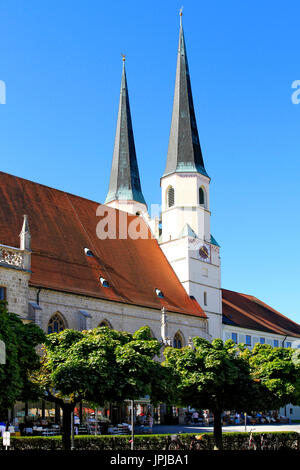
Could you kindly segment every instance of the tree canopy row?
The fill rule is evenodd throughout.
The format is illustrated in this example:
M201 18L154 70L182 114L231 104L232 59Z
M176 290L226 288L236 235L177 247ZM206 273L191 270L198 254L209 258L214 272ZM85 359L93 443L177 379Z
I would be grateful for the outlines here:
M78 331L68 329L47 336L35 323L23 323L17 315L8 312L4 302L0 302L0 338L6 344L6 363L0 366L0 417L19 400L26 401L41 398L59 405L63 412L63 442L66 449L71 447L71 415L76 405L83 400L102 407L106 402L121 403L126 399L134 400L149 394L152 404L165 403L181 406L191 406L197 409L210 409L214 416L214 436L216 449L222 449L222 412L230 409L248 411L277 409L289 403L296 405L300 404L300 351L289 348L273 348L269 345L256 344L251 351L243 344L236 345L231 339L225 342L218 338L211 342L199 337L194 338L192 345L180 349L163 346L157 339L151 337L150 328L146 326L138 330L133 334L104 327L98 327L92 330ZM39 345L43 345L42 351L38 352Z

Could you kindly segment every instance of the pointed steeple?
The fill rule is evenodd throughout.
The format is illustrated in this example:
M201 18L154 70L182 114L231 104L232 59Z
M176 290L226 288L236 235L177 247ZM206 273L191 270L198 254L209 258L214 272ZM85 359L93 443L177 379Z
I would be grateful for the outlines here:
M193 102L189 70L183 29L182 24L182 11L180 11L180 28L176 76L172 118L166 167L163 176L176 172L198 172L208 177L205 169L200 144L197 127Z
M142 193L135 148L131 117L127 84L125 66L125 58L123 55L123 66L119 106L117 125L114 148L110 179L109 188L105 203L116 201L135 201L147 205Z

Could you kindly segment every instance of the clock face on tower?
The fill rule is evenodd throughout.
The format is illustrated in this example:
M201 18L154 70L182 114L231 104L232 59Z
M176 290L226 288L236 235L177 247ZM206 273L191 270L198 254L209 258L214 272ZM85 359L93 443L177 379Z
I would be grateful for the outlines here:
M206 244L204 244L200 247L199 251L199 255L201 260L206 262L210 262L210 246Z

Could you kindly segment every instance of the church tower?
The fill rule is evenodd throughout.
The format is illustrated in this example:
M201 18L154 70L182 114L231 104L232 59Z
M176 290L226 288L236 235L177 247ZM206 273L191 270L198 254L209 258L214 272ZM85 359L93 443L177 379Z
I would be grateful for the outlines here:
M106 205L134 214L142 214L147 212L147 206L142 193L136 154L129 101L128 91L125 67L125 58L123 55L123 65L119 105L116 133L108 194L105 201Z
M205 168L199 138L195 115L182 21L182 13L180 13L180 28L175 87L172 118L166 166L161 181L162 200L161 239L161 247L189 295L195 297L209 318L209 333L214 337L222 337L221 267L220 265L219 246L211 234L210 223L210 179Z

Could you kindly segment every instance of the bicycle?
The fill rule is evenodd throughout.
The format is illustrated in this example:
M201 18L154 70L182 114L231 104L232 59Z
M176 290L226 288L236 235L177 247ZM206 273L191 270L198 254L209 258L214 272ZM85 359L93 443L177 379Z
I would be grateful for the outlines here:
M265 440L265 434L261 434L260 443L260 450L267 450L268 448L267 442Z
M170 435L172 436L168 436L168 440L166 446L166 450L187 450L186 446L180 439L178 435Z
M251 428L249 434L248 450L257 450L257 447L254 441L253 436L253 432L255 429L256 428Z
M203 435L196 435L194 439L193 438L190 444L189 450L202 450L203 446L202 446L200 441L203 439Z

